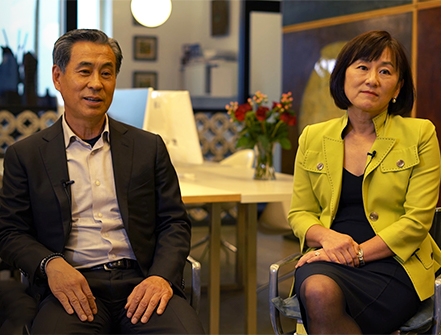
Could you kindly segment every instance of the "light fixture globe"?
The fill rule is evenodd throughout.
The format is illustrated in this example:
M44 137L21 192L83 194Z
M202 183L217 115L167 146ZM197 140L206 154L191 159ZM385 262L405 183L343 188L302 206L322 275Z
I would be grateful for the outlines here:
M132 14L137 21L141 24L147 27L155 27L159 26L165 22L169 17L171 13L172 7L171 0L131 0L131 10Z

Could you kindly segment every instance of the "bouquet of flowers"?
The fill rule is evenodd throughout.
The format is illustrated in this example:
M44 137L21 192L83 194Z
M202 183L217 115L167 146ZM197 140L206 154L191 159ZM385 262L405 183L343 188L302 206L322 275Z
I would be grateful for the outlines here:
M242 127L239 133L238 141L236 146L246 148L254 148L259 142L267 144L278 142L283 149L291 149L291 144L288 138L288 126L293 126L297 124L296 116L292 108L292 92L282 94L280 102L273 102L272 108L270 109L264 105L268 100L266 95L258 91L253 97L248 99L247 103L239 105L237 102L231 102L226 108L232 120L236 122Z
M232 121L236 122L240 125L236 147L247 148L257 148L257 159L255 179L274 179L274 170L272 162L273 150L274 143L278 142L283 149L291 149L291 143L288 138L288 126L292 126L296 125L297 119L292 107L292 92L282 94L280 102L273 102L271 109L263 105L268 101L266 95L258 91L253 97L248 99L247 103L239 105L236 101L225 106ZM268 178L263 175L259 177L257 169L263 168L262 174L270 173L272 168L272 176Z

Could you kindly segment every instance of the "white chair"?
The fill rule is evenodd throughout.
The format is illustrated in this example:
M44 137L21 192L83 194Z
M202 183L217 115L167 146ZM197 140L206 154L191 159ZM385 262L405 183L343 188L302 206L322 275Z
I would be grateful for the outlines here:
M221 165L225 165L243 167L250 168L253 166L255 155L254 150L250 149L242 149L244 150L239 150L235 152L221 161L220 162Z
M259 217L258 223L258 227L260 231L266 234L292 234L292 230L289 224L287 219L290 207L290 199L282 202L271 202L267 204Z

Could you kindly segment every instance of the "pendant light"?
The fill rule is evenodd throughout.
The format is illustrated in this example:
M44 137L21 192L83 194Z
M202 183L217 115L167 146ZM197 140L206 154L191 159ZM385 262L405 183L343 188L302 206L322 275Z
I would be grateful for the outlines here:
M171 13L172 7L171 0L131 0L131 10L132 14L137 21L141 24L147 27L155 27L159 26L165 22L169 17Z

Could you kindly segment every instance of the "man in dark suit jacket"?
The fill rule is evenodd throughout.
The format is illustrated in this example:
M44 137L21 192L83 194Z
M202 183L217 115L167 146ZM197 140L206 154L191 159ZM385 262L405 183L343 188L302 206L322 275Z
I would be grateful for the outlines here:
M181 198L177 177L162 139L158 136L112 120L106 113L111 103L123 55L117 42L98 30L75 30L65 34L54 44L53 82L65 102L65 113L54 125L10 146L6 152L3 189L0 195L0 258L19 268L25 273L40 304L32 329L32 333L106 333L118 331L124 333L204 333L197 315L185 300L182 285L183 270L190 245L190 222ZM130 113L130 101L126 110Z

